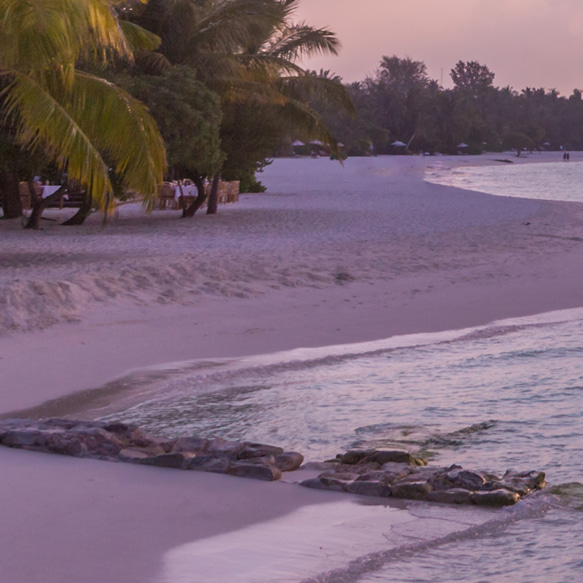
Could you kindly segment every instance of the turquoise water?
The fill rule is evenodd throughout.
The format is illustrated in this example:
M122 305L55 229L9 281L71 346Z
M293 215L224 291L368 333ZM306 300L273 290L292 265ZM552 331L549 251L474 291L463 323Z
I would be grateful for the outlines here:
M416 550L376 557L375 561L312 580L343 583L362 582L536 582L583 581L583 365L583 309L538 317L501 322L472 330L397 338L383 342L293 352L261 358L209 363L167 383L160 394L115 416L163 434L195 434L267 442L303 452L308 460L323 460L351 447L401 447L421 452L437 464L460 463L466 467L502 472L508 469L546 471L550 489L541 498L518 505L511 519L452 541L439 539Z
M430 166L425 175L425 179L430 182L470 190L484 192L495 195L535 199L559 200L583 202L583 163L574 161L566 162L550 162L526 164L520 163L498 163L494 165L484 166L449 168L437 161Z

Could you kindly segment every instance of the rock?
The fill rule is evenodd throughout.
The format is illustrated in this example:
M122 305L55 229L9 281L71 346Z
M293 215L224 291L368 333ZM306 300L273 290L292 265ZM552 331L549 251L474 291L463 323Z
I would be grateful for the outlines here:
M46 438L46 448L48 452L64 455L79 457L88 450L87 449L81 440L67 433L51 433ZM120 453L118 448L116 453Z
M342 483L338 481L334 482L327 478L321 478L319 477L307 479L299 483L302 486L322 490L341 492L345 491Z
M438 467L424 466L426 467L418 467L410 468L409 472L405 474L397 480L399 483L421 481L427 481L432 487L432 489L448 489L436 487L433 484L440 485L441 481L441 477L444 473L444 468Z
M245 442L238 450L237 457L241 460L251 459L272 456L277 456L283 454L284 452L283 448L274 446Z
M193 457L190 461L183 469L198 471L203 471L215 473L227 474L231 463L227 457L218 457L207 455L198 455Z
M350 450L344 454L339 456L340 463L345 464L352 465L357 464L367 457L373 454L375 450Z
M389 462L385 464L384 463L381 469L391 482L397 481L404 477L409 475L415 471L415 467L413 467L407 464L396 463L392 462Z
M49 418L36 421L38 429L43 430L58 429L65 430L69 430L80 427L89 427L87 426L95 427L97 426L101 428L105 425L102 423L85 422L59 418Z
M205 439L194 437L183 437L175 440L170 453L182 453L187 452L196 454L205 453L208 449L209 445L209 441Z
M344 471L327 471L320 474L319 478L326 478L332 480L341 481L345 483L351 482L358 479L359 475L357 473Z
M121 450L118 457L119 461L129 463L142 463L143 460L151 457L147 453L140 449L134 448L127 448L122 450Z
M366 457L361 461L364 463L377 463L381 466L387 463L402 463L410 465L422 466L427 465L427 462L421 458L417 458L408 452L403 450L379 450Z
M130 444L137 447L156 447L162 449L160 445L162 441L147 434L146 432L139 428L134 428L130 434L127 438Z
M46 444L46 440L44 434L38 430L30 429L21 429L17 430L9 430L4 433L1 438L1 443L6 446L11 447L20 447L25 448L36 447L43 448Z
M381 470L376 470L372 471L368 471L357 476L356 481L382 481L387 482L390 477L390 475L386 473Z
M172 468L183 469L186 464L187 459L183 453L173 453L167 454L162 454L145 458L141 463L158 467ZM189 458L187 462L192 462Z
M234 459L237 459L239 450L243 448L245 444L240 442L220 438L216 438L209 441L207 446L206 453L214 455L226 455Z
M451 490L435 491L429 492L427 495L427 500L431 502L450 504L471 504L471 492L460 488L450 489Z
M391 496L391 489L386 481L378 481L356 480L356 481L349 483L344 486L344 491L354 494L366 496L383 497L387 497Z
M445 479L451 486L449 487L462 488L468 490L478 490L482 488L486 481L482 475L476 472L460 469L455 469L445 474Z
M422 481L418 482L398 483L392 485L390 488L392 497L414 500L426 500L429 494L432 490L431 486L426 481Z
M527 472L516 472L509 470L502 476L501 485L505 488L511 491L516 492L522 496L526 495L534 490L539 490L545 487L546 483L545 478L546 477L544 472L533 471Z
M299 468L303 462L304 456L299 453L295 452L282 452L284 453L275 456L275 465L283 472L289 471L293 471Z
M505 489L500 489L492 491L481 491L472 493L470 497L471 503L482 506L490 506L501 507L515 504L520 498L519 494L515 492L511 492Z
M138 427L119 422L113 422L103 425L103 429L110 433L123 435L124 437L129 438L134 430Z
M69 435L72 441L78 440L81 444L82 448L82 455L85 457L92 457L104 459L113 459L117 457L122 449L126 446L126 442L123 440L112 439L105 431L97 429L93 429L79 433L62 433L61 435ZM162 448L154 446L147 452L151 455L155 455L163 452ZM60 435L55 433L54 435Z
M279 479L282 471L293 471L303 463L303 456L296 452L286 452L280 447L256 443L232 441L218 438L209 440L194 436L175 439L165 439L150 435L137 426L120 422L81 421L66 419L51 418L41 420L19 419L0 419L0 445L73 456L136 463L161 467L220 473L271 481ZM402 450L349 450L327 463L305 465L319 471L326 470L316 478L302 481L303 486L334 491L344 491L360 495L381 497L392 496L399 498L459 504L466 503L493 506L503 506L515 503L520 497L545 486L545 475L541 472L506 472L502 478L492 474L467 470L455 465L445 468L427 466L426 461Z
M163 440L159 441L159 446L163 449L165 453L182 453L180 452L173 452L174 447L177 440L176 439L173 439L169 440Z
M275 466L270 464L254 463L247 461L240 461L233 464L229 469L228 474L248 478L270 481L280 480L281 476L281 471Z

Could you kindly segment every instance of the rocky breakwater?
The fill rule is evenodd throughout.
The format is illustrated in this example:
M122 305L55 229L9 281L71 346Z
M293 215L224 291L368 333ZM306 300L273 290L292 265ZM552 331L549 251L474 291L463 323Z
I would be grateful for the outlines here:
M335 459L325 463L326 470L317 477L302 481L300 485L313 488L379 497L389 497L452 504L469 504L498 507L512 505L528 494L545 487L545 473L536 471L531 471L522 473L509 470L502 477L488 472L467 470L457 465L447 467L429 466L426 461L404 451L354 450L338 455Z
M287 452L279 447L255 443L193 437L166 439L150 435L137 426L119 422L79 421L64 419L31 420L27 419L0 419L0 444L5 446L49 453L186 470L204 471L271 481L281 479L282 472L297 470L303 463L303 456L295 452ZM545 486L545 473L533 471L523 473L508 471L501 477L487 472L466 470L456 465L446 467L428 466L426 461L405 451L355 450L339 455L333 460L316 465L326 470L315 477L300 482L301 486L368 496L389 497L455 504L471 504L491 506L505 506L514 504L522 497Z
M205 471L271 481L281 479L282 472L295 470L303 463L303 455L293 452L287 452L278 447L247 442L228 441L223 439L205 439L194 437L184 437L176 439L163 439L148 434L137 426L121 423L92 422L61 419L31 420L24 419L0 420L0 444L11 447L70 456L131 463L186 470Z

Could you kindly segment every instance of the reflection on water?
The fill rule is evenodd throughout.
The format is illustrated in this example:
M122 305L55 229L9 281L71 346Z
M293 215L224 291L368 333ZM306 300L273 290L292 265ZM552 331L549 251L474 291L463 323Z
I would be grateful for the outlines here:
M425 174L425 178L428 182L470 190L478 191L496 195L535 199L558 200L583 202L583 163L551 162L553 163L521 164L504 164L488 166L484 166L449 168L439 163L434 163Z
M583 428L583 310L557 314L543 322L527 319L497 324L470 332L455 333L411 345L359 352L353 347L341 355L336 349L332 355L277 364L275 356L266 365L257 360L230 370L187 375L178 383L171 382L152 398L115 415L119 419L139 423L151 431L169 435L217 436L276 444L305 453L307 460L323 460L352 447L401 447L422 452L439 464L459 463L467 467L503 472L507 469L545 470L555 495L545 494L550 503L548 512L523 517L496 532L480 533L476 540L448 541L437 549L420 549L412 556L385 566L381 560L374 572L340 574L337 581L462 581L471 582L583 580L582 548L583 522L581 513ZM567 572L578 573L578 577L565 578Z
M369 354L301 361L283 367L263 366L242 367L228 374L204 375L204 393L200 389L201 382L195 374L160 390L156 396L114 416L141 425L151 431L171 436L194 434L269 442L302 451L309 460L322 460L350 447L405 447L436 456L441 463L468 463L503 472L508 467L545 468L554 484L570 480L569 460L582 445L581 407L573 406L583 402L583 369L580 364L582 352L583 320L527 325L507 328L500 326L486 334L460 334L457 339L392 349Z

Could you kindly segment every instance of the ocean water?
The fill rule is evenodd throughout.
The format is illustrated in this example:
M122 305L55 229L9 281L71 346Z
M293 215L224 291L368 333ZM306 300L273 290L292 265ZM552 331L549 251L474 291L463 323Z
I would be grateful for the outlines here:
M506 469L546 471L549 488L542 495L520 503L503 519L456 537L436 536L428 542L397 551L375 553L343 568L304 580L315 583L396 582L534 583L583 582L583 313L583 309L505 321L470 330L398 337L379 342L297 351L261 357L184 365L184 374L174 374L154 396L113 416L118 419L138 423L153 432L169 435L206 435L276 444L304 453L308 461L324 460L351 447L397 447L420 452L436 464L459 463L465 467L504 473Z
M437 160L429 166L425 174L425 179L430 182L470 190L478 191L496 195L535 199L559 200L583 202L583 164L577 161L563 162L548 162L528 164L516 163L500 163L488 166L475 166L451 168Z
M437 465L457 463L465 467L503 473L506 469L546 471L549 488L483 521L482 509L465 508L467 518L474 516L476 525L445 534L433 525L453 518L460 508L411 502L410 511L424 518L427 531L422 539L413 537L408 544L373 544L371 533L353 530L349 545L358 549L358 558L296 578L269 570L261 575L224 577L216 572L218 558L207 573L208 581L335 583L582 583L583 579L583 308L493 323L476 329L399 337L371 343L301 350L252 358L181 363L155 373L156 387L134 403L108 417L138 423L154 433L171 436L192 434L271 443L302 452L308 461L321 461L353 447L403 448L420 453ZM436 162L427 170L427 181L507 196L583 201L583 165L572 162L448 169ZM201 568L204 555L221 557L228 548L240 559L256 560L245 540L262 541L264 549L260 560L267 562L271 548L292 546L299 537L311 540L307 533L282 538L282 531L294 518L265 530L259 528L175 552L164 583L192 583L192 568ZM378 516L376 527L382 529L383 513L391 510L381 506L368 508L369 517ZM315 517L307 511L295 518L300 526ZM305 561L317 554L302 550ZM303 560L292 554L291 563ZM187 565L181 572L176 565Z

